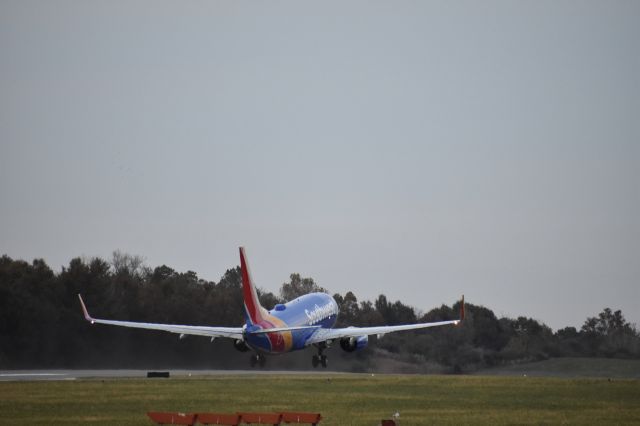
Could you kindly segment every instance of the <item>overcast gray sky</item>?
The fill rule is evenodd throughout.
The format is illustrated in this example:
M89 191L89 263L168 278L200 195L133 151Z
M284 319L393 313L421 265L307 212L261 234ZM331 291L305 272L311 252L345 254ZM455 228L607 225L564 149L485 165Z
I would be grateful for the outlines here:
M486 305L499 315L535 317L553 327L577 326L606 307L621 309L629 321L640 323L640 2L634 1L325 1L321 2L153 1L0 1L0 253L28 260L41 256L57 271L76 255L109 257L114 249L145 256L150 266L166 264L180 271L194 270L203 278L217 281L227 268L239 264L237 246L246 245L256 282L274 293L293 271L313 278L333 293L353 290L360 299L373 299L381 293L424 310L455 301L463 292L471 303Z

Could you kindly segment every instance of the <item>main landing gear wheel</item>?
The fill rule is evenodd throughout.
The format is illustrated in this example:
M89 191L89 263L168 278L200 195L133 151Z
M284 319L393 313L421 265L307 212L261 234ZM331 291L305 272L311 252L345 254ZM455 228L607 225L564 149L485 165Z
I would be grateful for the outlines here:
M328 359L326 355L313 355L312 358L312 364L314 368L317 368L321 364L323 368L327 368L328 364Z
M326 355L323 355L323 351L329 347L329 342L324 342L313 345L316 346L319 354L312 356L312 364L315 369L321 364L323 368L327 368L328 364L328 359Z
M252 354L250 358L250 364L252 368L256 367L257 364L261 368L265 366L266 362L266 358L264 355L258 354Z

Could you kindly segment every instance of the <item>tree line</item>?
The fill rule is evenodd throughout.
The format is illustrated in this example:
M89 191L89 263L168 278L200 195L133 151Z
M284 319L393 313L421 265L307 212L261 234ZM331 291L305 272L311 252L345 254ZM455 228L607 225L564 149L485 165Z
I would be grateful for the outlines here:
M231 341L220 339L213 341L199 337L180 339L170 333L91 325L83 320L77 296L80 292L93 317L147 322L227 326L237 326L243 322L242 309L241 273L239 267L229 268L217 282L203 280L193 271L179 272L165 265L152 268L145 265L142 258L116 251L109 261L99 258L75 258L57 274L40 258L30 263L3 255L0 259L0 368L150 368L154 367L213 368L244 368L247 364L245 356L234 349ZM640 335L635 326L627 321L621 311L607 308L595 316L587 318L581 328L567 327L554 332L543 323L528 317L499 318L488 308L466 302L466 319L460 326L387 334L357 354L342 354L338 363L333 365L345 370L366 371L390 364L401 370L414 371L465 372L492 366L566 356L640 358ZM424 314L399 301L391 301L381 294L375 301L359 300L352 291L333 295L341 310L337 326L370 326L457 319L461 302L435 308ZM261 303L268 308L312 291L327 291L312 280L295 273L281 286L279 294L258 290ZM292 355L274 358L272 366L279 368L307 368L308 359Z

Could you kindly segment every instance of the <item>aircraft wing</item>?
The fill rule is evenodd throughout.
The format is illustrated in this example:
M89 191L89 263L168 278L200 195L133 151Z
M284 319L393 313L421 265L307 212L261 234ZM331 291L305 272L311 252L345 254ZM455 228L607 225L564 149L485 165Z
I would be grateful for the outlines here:
M464 318L464 295L461 301L460 314L460 318L456 320L452 320L424 323L386 326L337 328L331 329L323 328L319 329L306 341L306 345L321 343L326 341L344 338L374 335L382 335L393 332L420 329L434 327L453 324L457 326Z
M367 335L382 335L393 332L399 331L412 330L451 324L458 324L461 320L449 320L451 321L446 321L389 326L361 327L354 327L331 329L320 329L309 338L306 343L307 345L324 342L328 340L332 340L349 337L357 337Z
M243 329L240 327L217 327L201 326L179 325L121 321L98 319L92 318L89 314L83 301L81 296L78 294L79 299L81 304L85 319L93 324L95 323L125 327L158 330L185 335L195 335L213 337L221 337L237 339L242 339L242 333Z

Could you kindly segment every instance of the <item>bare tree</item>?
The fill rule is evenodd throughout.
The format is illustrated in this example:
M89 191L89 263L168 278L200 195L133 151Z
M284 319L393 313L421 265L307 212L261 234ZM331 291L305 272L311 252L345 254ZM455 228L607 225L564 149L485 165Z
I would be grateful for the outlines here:
M133 255L119 251L121 250L115 250L112 254L111 264L115 275L123 274L138 277L144 276L148 268L144 264L144 257L139 255Z

